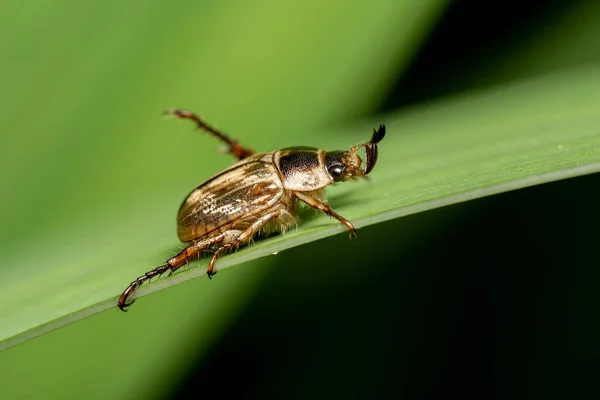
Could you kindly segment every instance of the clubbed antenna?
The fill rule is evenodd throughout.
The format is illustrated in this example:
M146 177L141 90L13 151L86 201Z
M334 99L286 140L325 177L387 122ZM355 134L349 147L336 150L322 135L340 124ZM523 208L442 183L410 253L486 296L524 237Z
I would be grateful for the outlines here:
M350 150L351 153L354 153L361 148L365 146L366 154L366 160L364 172L365 175L369 174L375 166L378 156L378 148L377 144L384 138L386 131L385 125L381 124L378 129L373 129L373 134L370 141L365 143L360 144L352 147Z

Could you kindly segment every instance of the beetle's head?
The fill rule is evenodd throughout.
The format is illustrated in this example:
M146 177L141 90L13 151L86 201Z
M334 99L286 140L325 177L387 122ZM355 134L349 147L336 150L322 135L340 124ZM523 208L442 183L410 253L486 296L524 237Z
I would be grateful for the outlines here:
M364 177L372 171L376 163L378 155L378 149L377 144L382 140L385 135L386 130L385 125L380 125L379 129L374 129L371 141L354 146L348 151L332 151L326 153L326 166L329 173L335 182L341 182L356 178L360 176ZM366 151L365 169L361 168L362 159L355 153L364 146Z

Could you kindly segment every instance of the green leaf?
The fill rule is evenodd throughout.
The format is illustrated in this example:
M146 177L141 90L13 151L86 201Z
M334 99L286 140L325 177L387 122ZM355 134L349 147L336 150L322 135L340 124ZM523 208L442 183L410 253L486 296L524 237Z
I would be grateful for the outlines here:
M586 67L566 70L533 80L496 89L484 94L474 94L416 108L397 115L380 117L388 126L388 135L380 145L380 159L370 183L343 184L330 190L330 204L339 213L354 222L358 228L405 215L501 192L594 172L600 170L600 116L594 104L600 104L600 68L595 64ZM115 254L119 255L119 276L128 274L131 279L143 273L148 243L153 248L168 248L173 236L167 232L152 242L132 240L105 252L93 252L94 260L76 260L73 268L64 272L63 279L71 280L76 290L67 289L49 299L47 292L39 292L40 281L49 281L51 277L37 276L16 281L2 290L3 347L114 306L124 282L113 279L110 266ZM346 228L321 216L309 219L296 230L281 236L260 241L220 260L217 269L222 269L342 232ZM206 260L201 260L191 268L168 278L162 278L138 290L139 297L205 274ZM31 317L40 311L40 303L49 308L71 311L33 329L19 332L9 322ZM368 138L369 127L378 125L374 122L343 128L353 133L353 143ZM318 137L337 138L337 131L324 132L315 136L313 144L334 148L333 139L322 140ZM80 262L86 264L84 272L79 266ZM55 274L52 280L59 281Z
M125 2L84 3L64 0L50 6L40 1L25 7L9 0L1 5L0 26L6 40L0 42L0 83L3 89L0 104L2 206L0 212L0 250L4 258L0 268L0 348L4 349L53 329L52 333L1 352L0 370L5 380L0 397L63 396L65 390L76 391L83 397L115 398L147 387L148 392L177 376L194 345L205 348L221 333L258 288L264 263L256 263L256 268L230 268L213 281L195 280L200 286L181 285L144 299L134 311L125 315L112 307L116 295L134 278L170 255L180 246L174 233L174 215L185 194L202 181L232 161L217 151L215 140L195 132L189 124L160 120L163 109L177 107L194 109L214 124L255 149L270 150L296 143L310 144L332 124L373 110L416 50L442 10L445 2L381 0L364 5L338 1L307 1L291 5L271 0L203 2ZM188 336L196 322L207 327L200 335ZM146 367L161 366L149 385ZM22 381L25 376L34 377L35 385ZM53 330L74 320L79 323ZM342 136L334 144L351 140ZM81 318L108 309L92 318Z
M232 161L214 150L218 145L183 122L159 120L163 108L186 107L202 113L205 118L258 151L299 144L337 149L366 140L373 127L385 122L389 133L380 146L380 160L369 182L342 184L328 191L331 207L360 227L412 213L481 196L598 170L600 77L597 63L438 101L367 121L359 119L377 106L411 58L443 8L442 2L380 1L366 9L343 2L308 2L294 10L266 0L242 6L240 2L156 4L63 2L60 7L23 8L20 2L3 4L0 29L15 41L0 42L2 96L1 105L3 206L0 210L2 264L0 268L0 350L75 321L79 322L1 353L4 398L51 388L60 396L66 389L108 398L124 397L148 387L149 392L175 378L193 354L205 351L257 289L268 264L280 262L282 257L267 255L344 231L336 222L307 212L298 231L261 241L221 259L217 267L224 270L214 279L189 280L203 273L204 260L184 271L146 286L137 293L143 298L125 315L113 305L126 284L178 250L173 219L180 202L193 187ZM143 297L169 285L171 289ZM339 120L355 120L341 127Z

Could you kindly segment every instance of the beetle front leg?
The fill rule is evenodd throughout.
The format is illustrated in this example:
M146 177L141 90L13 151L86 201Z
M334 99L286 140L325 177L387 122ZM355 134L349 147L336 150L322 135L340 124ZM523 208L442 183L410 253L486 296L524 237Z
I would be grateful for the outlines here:
M181 252L167 260L165 264L158 267L148 272L136 279L124 290L119 299L117 305L123 311L127 311L126 308L133 304L135 300L128 301L129 296L137 290L141 285L155 277L163 274L167 272L173 273L183 266L188 264L190 261L200 257L203 252L213 246L220 243L224 240L225 235L221 234L209 239L199 241L185 248Z
M349 221L343 217L336 213L325 203L320 199L303 192L295 192L296 197L308 205L314 208L322 211L328 215L328 216L333 217L339 221L346 226L350 233L350 237L356 237L356 233L354 225Z
M227 144L229 148L229 152L231 153L240 160L245 158L254 154L254 151L250 149L242 147L237 141L231 139L226 135L215 128L211 126L191 111L176 109L169 109L164 112L165 115L174 115L183 119L189 119L196 123L199 128L214 135L216 137Z

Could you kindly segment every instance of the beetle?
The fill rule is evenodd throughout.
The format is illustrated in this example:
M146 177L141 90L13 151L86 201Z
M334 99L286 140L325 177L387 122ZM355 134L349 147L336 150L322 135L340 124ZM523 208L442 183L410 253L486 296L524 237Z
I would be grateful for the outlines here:
M133 281L123 292L118 301L118 307L124 311L136 300L127 300L143 283L167 272L171 274L208 251L213 251L207 270L208 277L212 278L216 261L224 253L250 242L254 236L262 232L282 232L298 223L295 204L300 201L337 219L349 230L351 238L356 236L354 225L331 209L324 200L324 188L333 183L347 181L368 175L374 168L378 155L378 144L386 134L385 124L374 130L370 141L351 147L349 151L327 151L311 147L291 147L280 150L262 153L255 153L208 124L192 112L178 109L170 109L165 114L193 121L197 127L213 135L228 146L227 151L235 156L239 161L205 181L190 193L180 207L177 219L179 240L190 244L162 265L151 270ZM365 167L361 168L362 160L355 152L364 147L366 151Z

